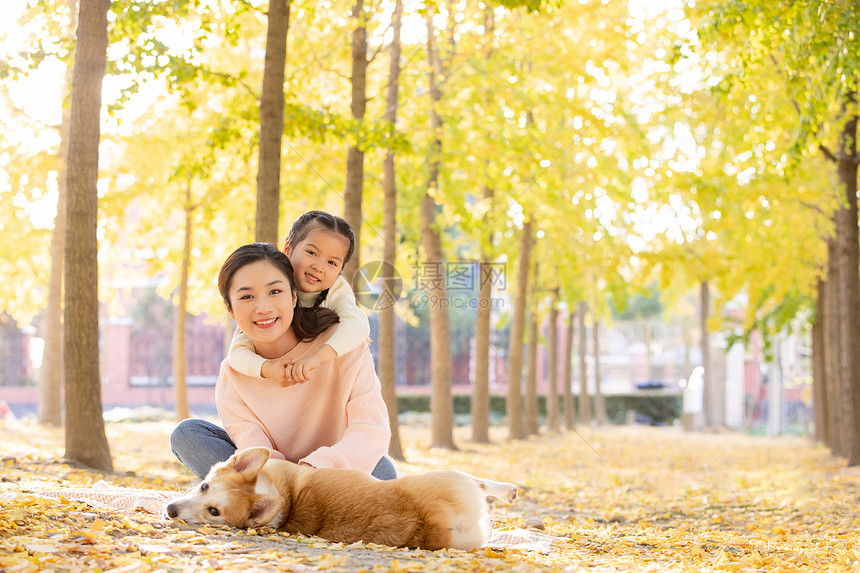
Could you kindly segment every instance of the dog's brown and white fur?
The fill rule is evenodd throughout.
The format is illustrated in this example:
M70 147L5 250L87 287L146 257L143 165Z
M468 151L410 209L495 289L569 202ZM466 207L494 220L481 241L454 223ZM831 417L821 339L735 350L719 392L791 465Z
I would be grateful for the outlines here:
M236 453L227 461L214 466L204 480L185 495L167 505L167 516L188 522L224 525L240 528L270 526L292 534L313 535L329 540L347 543L361 541L396 546L431 549L450 548L471 549L485 545L492 531L487 510L487 496L511 503L516 497L518 489L512 484L479 479L465 473L454 471L435 471L388 481L378 480L361 471L338 469L317 469L280 460L271 460L266 448L250 448Z

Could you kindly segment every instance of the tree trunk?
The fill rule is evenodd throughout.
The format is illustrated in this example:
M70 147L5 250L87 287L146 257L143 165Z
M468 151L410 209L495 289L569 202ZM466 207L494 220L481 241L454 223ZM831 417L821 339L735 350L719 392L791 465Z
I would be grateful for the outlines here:
M645 369L645 382L651 381L653 376L652 367L652 355L653 335L651 329L651 325L649 320L645 317L644 324L644 337L646 354Z
M704 394L703 405L706 428L716 428L722 426L722 419L719 414L719 408L718 403L720 399L717 382L710 367L710 339L707 324L710 307L709 285L707 281L703 281L700 286L700 322L702 365L704 370L703 375Z
M595 320L593 326L594 365L595 383L595 396L594 400L595 416L595 421L598 426L602 426L607 424L607 418L604 400L601 387L600 357L599 334L599 322Z
M354 277L360 266L360 241L362 221L363 172L364 162L364 153L357 143L349 148L347 156L346 177L344 196L344 218L353 229L355 237L355 247L353 256L343 269L343 276L354 286ZM353 17L356 23L352 37L351 116L359 122L364 119L366 108L367 41L367 32L364 21L363 0L356 0L353 10Z
M43 424L58 426L62 424L62 409L63 355L62 351L63 341L63 315L62 302L63 268L66 226L66 199L65 166L60 168L58 184L59 193L58 208L51 240L51 267L48 300L44 322L42 326L42 336L45 341L42 364L39 375L38 421ZM61 136L60 156L67 154L67 136ZM67 124L65 111L63 123Z
M528 278L531 254L533 243L533 224L531 220L527 220L523 226L520 243L520 253L517 265L517 290L509 342L507 410L510 439L521 439L527 437L523 424L522 400L521 396L522 370L525 313L528 295Z
M493 267L490 263L493 252L493 234L491 228L492 222L490 215L493 211L493 206L495 191L491 185L483 185L483 199L486 204L482 222L485 230L481 242L481 247L479 305L477 311L475 333L475 358L474 387L471 402L472 430L472 440L477 443L489 443L489 423L490 403L489 382L492 300ZM484 34L490 41L491 47L494 30L494 13L491 6L485 4L485 15ZM489 106L493 105L493 94L488 91L485 94L485 103ZM488 49L485 55L485 60L490 58L492 50Z
M453 437L453 400L451 392L451 372L450 329L447 302L447 287L444 280L433 280L427 285L429 310L431 343L431 381L432 385L431 406L432 426L431 447L456 449ZM431 94L430 129L432 140L430 155L430 172L426 191L420 206L421 230L426 259L425 264L443 266L441 238L436 219L437 205L434 198L439 184L440 158L442 145L440 137L442 123L436 107L441 100L441 91L438 83L442 75L442 70L432 20L432 13L428 11L426 17L428 39L427 43Z
M447 304L447 290L444 281L431 281L428 287L430 330L431 376L432 391L431 400L432 430L431 447L456 449L453 439L453 400L451 390L450 328ZM443 257L440 237L436 228L435 214L436 204L429 192L424 196L421 205L422 240L428 265L442 265ZM433 181L438 177L438 166L431 170Z
M66 221L67 197L67 184L66 180L70 117L69 108L64 106L60 127L60 143L57 160L58 182L58 202L51 242L51 267L47 305L44 321L41 328L45 344L42 363L39 374L38 421L43 424L58 426L62 424L62 395L63 377L62 342L63 326L62 294ZM70 13L69 36L73 36L77 25L77 0L68 0L67 5ZM70 64L66 69L63 85L63 93L71 93L73 68Z
M104 426L99 370L97 205L98 197L97 187L100 132L101 92L106 66L108 0L81 0L77 33L70 115L69 152L67 179L68 192L64 274L65 290L65 326L74 336L64 336L66 417L65 457L99 470L112 471L113 466Z
M483 199L486 204L485 214L482 219L486 240L481 241L479 304L476 315L474 388L471 400L472 434L472 441L478 443L489 443L489 422L490 404L489 381L492 304L492 276L493 268L491 264L493 235L490 228L492 223L490 218L495 192L492 186L484 184ZM485 8L485 19L484 35L492 39L494 15L492 8L488 4ZM487 105L492 105L492 93L487 92ZM488 50L484 58L489 59L492 50Z
M844 455L851 466L860 464L860 365L860 296L860 237L858 233L857 173L858 161L856 139L858 121L856 116L848 120L842 130L837 166L839 183L844 197L843 207L836 211L836 246L837 264L840 269L838 286L839 308L839 334L841 342L841 349L838 355L840 378L842 385L842 422ZM853 93L845 103L854 105Z
M492 280L485 270L491 268L483 259L480 264L480 273L481 279L479 297L480 302L476 317L474 386L471 403L472 429L472 440L477 443L489 443L489 414L490 406L489 383L489 362L490 344Z
M548 319L548 342L547 340L549 369L548 376L549 384L546 398L547 418L547 431L551 433L555 433L559 431L560 423L559 419L558 382L558 320L557 291L555 291L551 300L551 304Z
M591 410L587 384L587 343L585 319L586 309L586 303L583 301L578 301L576 307L576 311L578 319L579 341L579 365L580 373L579 402L578 407L580 424L588 426L591 422Z
M280 172L285 100L284 91L285 69L287 53L287 40L290 18L290 0L271 0L269 4L268 21L262 90L260 102L260 125L255 236L256 241L278 244Z
M572 395L572 383L573 379L572 370L572 361L575 319L575 311L569 312L563 358L564 364L563 385L563 404L565 425L566 429L572 430L575 426L573 396Z
M181 275L178 287L178 299L175 311L173 346L173 360L175 411L175 417L178 422L190 417L186 376L186 337L188 280L190 263L192 238L192 214L194 208L191 204L191 186L190 181L186 188L184 241L181 268Z
M817 306L815 318L812 325L812 359L813 381L814 427L814 435L816 440L823 444L829 444L829 429L825 356L825 339L824 308L826 304L826 281L819 279L817 286Z
M489 443L489 413L490 407L489 384L489 362L491 327L492 267L489 263L489 250L482 246L480 266L479 301L476 318L475 337L475 360L474 385L471 403L472 429L472 440L477 443ZM490 187L484 187L484 200L492 201L493 191ZM484 221L485 226L489 224L488 218L485 214Z
M836 240L834 236L828 242L828 269L827 280L825 284L824 325L825 344L824 349L824 360L827 403L833 406L828 411L828 446L835 455L844 455L844 450L842 444L845 432L840 405L844 400L841 391L842 386L840 370L838 366L839 356L842 352L842 342L839 335L840 310L839 305L839 292L838 288L840 271L836 255Z
M400 462L405 460L399 433L398 412L396 392L395 337L394 333L395 321L394 304L379 309L379 346L378 350L379 372L383 398L387 407L391 432L391 440L389 446L389 455ZM397 200L394 153L388 148L383 164L383 259L387 269L395 269L396 261L396 242ZM392 18L393 37L391 42L389 82L387 94L385 120L395 129L398 100L401 48L401 33L403 6L402 0L397 0ZM386 272L382 280L393 283L395 277ZM385 284L383 291L394 292L394 284Z
M537 354L539 335L539 317L538 298L532 288L532 309L530 314L528 344L527 370L525 416L526 422L526 431L528 435L539 435L539 424L537 390ZM535 263L535 275L532 281L533 286L537 284L537 277L538 265Z
M784 407L783 395L784 381L784 371L782 365L782 346L783 342L781 333L778 332L773 335L771 345L773 350L769 369L770 373L768 388L768 414L767 425L768 435L772 437L782 435L783 406Z

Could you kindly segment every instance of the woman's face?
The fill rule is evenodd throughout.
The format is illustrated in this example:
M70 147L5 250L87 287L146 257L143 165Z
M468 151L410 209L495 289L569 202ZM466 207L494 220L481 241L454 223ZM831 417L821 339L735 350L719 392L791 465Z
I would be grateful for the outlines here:
M238 327L251 339L258 353L265 358L276 358L283 355L295 345L296 341L291 327L296 299L295 293L291 291L290 284L284 273L268 261L256 261L237 270L233 276L229 289L229 298L232 309L229 314L236 322Z

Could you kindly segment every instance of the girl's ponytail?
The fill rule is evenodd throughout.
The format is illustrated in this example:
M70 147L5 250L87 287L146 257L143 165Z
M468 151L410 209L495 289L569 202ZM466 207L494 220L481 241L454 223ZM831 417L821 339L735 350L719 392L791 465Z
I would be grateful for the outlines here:
M338 315L330 309L324 308L317 308L316 302L314 307L308 308L297 304L294 309L294 314L292 323L293 331L300 341L309 341L314 339L335 324L340 322Z
M315 311L319 309L321 305L325 300L330 289L322 290L315 300L311 308L311 309Z

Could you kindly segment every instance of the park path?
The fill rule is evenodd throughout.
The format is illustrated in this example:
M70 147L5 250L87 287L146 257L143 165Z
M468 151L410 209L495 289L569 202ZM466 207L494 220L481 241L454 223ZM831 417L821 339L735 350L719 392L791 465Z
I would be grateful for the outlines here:
M629 427L590 428L509 443L502 428L493 428L493 444L468 443L468 427L455 430L459 451L429 450L429 428L402 427L408 464L398 466L405 474L444 468L517 483L522 497L511 506L494 505L491 512L497 531L510 533L503 543L471 552L403 550L360 543L349 545L285 536L269 530L249 531L178 525L147 509L111 509L74 499L70 492L107 487L153 490L157 493L175 493L190 485L190 476L171 456L166 441L173 423L162 421L107 424L116 473L107 475L63 464L63 431L21 421L0 421L3 472L0 478L0 568L4 571L239 571L538 571L855 571L860 569L860 538L856 508L860 491L860 473L803 437L764 438L733 433L693 434L675 428Z

